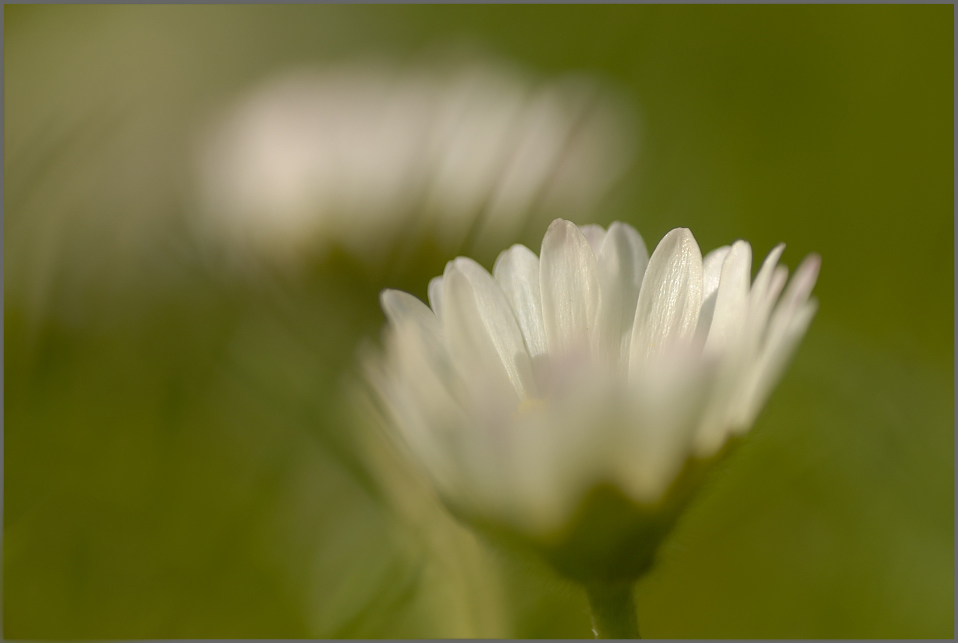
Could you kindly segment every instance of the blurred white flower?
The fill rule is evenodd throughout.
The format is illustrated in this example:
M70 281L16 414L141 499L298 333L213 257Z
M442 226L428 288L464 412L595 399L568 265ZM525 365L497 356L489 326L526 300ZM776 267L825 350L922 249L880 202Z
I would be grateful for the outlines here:
M269 80L240 100L208 131L201 147L199 177L205 232L236 247L295 261L305 250L321 251L331 243L341 244L356 255L374 260L406 240L431 236L445 254L465 250L463 246L497 248L515 238L533 214L548 213L548 218L575 211L588 214L625 168L632 152L631 119L623 104L590 76L569 76L534 85L513 67L480 63L421 66L403 70L389 65L356 62L289 74Z
M448 263L443 275L429 282L430 308L408 293L386 289L380 298L388 319L384 359L370 363L370 376L405 444L450 506L469 519L503 525L531 537L568 532L589 491L610 484L651 521L668 502L684 470L715 455L730 436L749 429L814 315L817 302L809 299L821 261L813 254L802 263L783 295L788 269L777 265L784 246L774 248L750 284L751 247L741 240L703 256L689 229L675 229L663 237L650 259L641 236L630 226L615 222L606 230L594 225L580 227L559 218L546 231L539 256L520 244L500 253L492 275L471 259L460 257Z

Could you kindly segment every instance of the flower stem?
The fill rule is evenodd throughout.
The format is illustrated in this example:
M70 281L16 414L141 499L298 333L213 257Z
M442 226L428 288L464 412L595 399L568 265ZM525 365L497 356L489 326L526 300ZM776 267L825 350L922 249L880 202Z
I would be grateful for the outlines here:
M624 583L591 585L586 588L592 614L593 630L597 638L606 639L640 639L631 582Z

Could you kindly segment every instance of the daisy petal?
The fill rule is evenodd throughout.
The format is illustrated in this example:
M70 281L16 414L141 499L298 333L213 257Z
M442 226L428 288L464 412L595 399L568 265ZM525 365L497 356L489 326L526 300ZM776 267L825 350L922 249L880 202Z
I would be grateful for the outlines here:
M650 368L640 368L632 373L632 385L628 402L631 408L629 415L635 424L621 436L622 448L614 454L620 479L635 497L650 503L660 498L683 465L695 435L695 429L705 401L706 383L709 379L709 369L702 367L694 354L680 351L669 360L664 360Z
M785 247L785 243L780 243L769 252L753 282L752 290L758 297L764 297L764 294L772 278L776 266L784 251Z
M742 349L751 359L757 352L767 327L769 315L772 308L787 280L788 271L786 267L777 265L785 247L785 244L779 244L769 252L753 282L748 303L748 317L743 331L746 341L746 347Z
M720 280L723 265L728 255L731 250L731 246L721 246L708 253L703 259L703 301L716 292L718 288Z
M779 381L788 362L807 330L817 310L817 302L813 299L803 303L798 310L780 324L770 323L769 337L747 383L746 396L738 417L733 428L740 432L753 424L775 384Z
M448 264L444 275L443 324L451 353L460 354L456 361L467 370L484 371L505 374L515 393L521 396L534 394L531 365L517 321L504 294L488 272L473 260L460 257Z
M700 312L702 293L702 257L697 243L688 229L680 228L671 231L661 240L653 253L644 276L637 304L636 315L632 332L630 366L633 370L656 354L660 354L667 346L688 341L694 333Z
M409 322L414 323L432 332L439 333L438 321L433 313L424 303L414 296L408 293L393 289L386 289L381 292L380 297L381 306L388 320L393 326L398 328Z
M711 251L703 258L703 299L696 334L703 344L708 333L714 311L717 292L721 275L722 266L732 246L722 246Z
M776 270L760 312L767 321L760 339L761 343L755 350L753 363L736 409L736 425L741 428L752 424L773 386L779 379L788 359L807 329L817 307L816 303L808 301L811 291L815 284L820 266L820 258L816 255L809 255L800 265L770 317L768 312L780 292L784 278L784 271Z
M543 239L539 265L541 297L546 346L550 353L561 353L587 346L594 326L599 303L600 290L598 280L596 258L586 238L574 223L557 218L549 227Z
M427 293L429 302L433 312L436 316L436 317L441 319L442 298L443 290L443 279L441 275L430 280Z
M502 168L478 232L477 244L494 248L507 239L516 237L535 205L536 200L562 158L567 132L575 125L575 112L568 108L566 97L550 86L533 93L521 112L516 127L519 136L512 141L513 152Z
M579 229L588 242L594 254L597 258L606 235L606 230L600 226L595 224L586 224L588 225L579 226Z
M385 339L391 359L384 365L383 380L373 382L385 400L401 436L416 458L441 487L450 488L451 482L459 476L449 439L468 425L469 419L465 414L461 403L450 390L457 388L458 382L444 350L437 352L435 346L411 324L406 324L392 330Z
M438 321L435 316L420 300L405 292L390 289L382 291L380 299L390 323L385 339L388 354L394 357L384 367L393 374L393 380L399 383L400 392L391 407L405 419L401 424L408 439L414 442L432 444L432 439L424 427L449 425L449 418L457 415L459 407L452 391L459 386L450 363Z
M716 293L715 307L705 348L706 351L717 351L735 341L743 329L748 315L751 263L751 247L746 241L737 241L732 247L724 263L721 273L720 283Z
M817 281L821 263L820 257L816 254L811 254L805 258L793 276L788 288L783 295L775 314L781 310L783 314L790 317L794 314L796 309L807 301Z
M637 301L642 281L648 262L648 252L642 238L634 228L626 224L615 222L609 228L597 256L597 264L601 293L597 324L597 338L602 349L618 361L620 357L628 355ZM621 361L627 365L627 358Z
M505 295L514 313L530 356L534 358L544 353L546 349L541 303L539 277L539 259L531 250L520 244L516 244L499 255L494 266L493 275Z

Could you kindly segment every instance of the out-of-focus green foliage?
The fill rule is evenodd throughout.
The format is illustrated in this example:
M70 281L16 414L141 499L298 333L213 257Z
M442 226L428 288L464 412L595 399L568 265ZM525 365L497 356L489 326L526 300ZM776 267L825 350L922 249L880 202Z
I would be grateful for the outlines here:
M346 258L333 256L300 275L228 273L190 239L193 145L206 119L237 92L274 71L372 52L406 59L436 46L464 41L543 74L588 69L617 84L640 108L639 160L600 221L627 220L653 245L670 227L689 226L705 250L744 237L760 257L781 240L792 268L810 250L823 256L819 316L749 439L719 472L667 542L662 559L637 589L640 624L648 637L952 637L954 600L953 273L953 6L602 7L86 6L5 7L4 378L3 635L13 638L591 636L584 595L536 562L490 548L454 522L374 432L363 430L354 391L358 347L379 338L378 288L397 285L420 295L447 258L424 254L405 274L371 277ZM542 230L531 230L523 241L535 248Z

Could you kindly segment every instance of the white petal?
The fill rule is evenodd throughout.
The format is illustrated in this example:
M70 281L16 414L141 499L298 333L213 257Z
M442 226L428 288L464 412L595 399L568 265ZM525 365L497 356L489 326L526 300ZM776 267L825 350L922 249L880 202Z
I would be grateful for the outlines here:
M600 291L597 273L596 259L585 237L575 225L568 221L557 218L549 227L543 239L540 257L540 282L543 318L547 349L552 353L562 352L587 346L594 326L599 303Z
M785 243L780 243L769 252L753 282L752 291L760 297L764 297L764 294L769 285L778 262L785 248Z
M787 268L777 264L785 248L784 244L778 244L767 255L753 282L748 298L748 309L739 347L730 358L735 364L726 364L723 375L725 380L734 379L722 383L723 395L726 399L710 424L721 424L703 432L712 434L707 440L703 435L700 446L709 441L719 444L732 424L737 426L750 409L751 374L755 371L761 346L765 336L770 312L787 278Z
M722 246L711 251L703 258L703 299L696 331L696 335L703 345L710 329L714 311L722 267L732 246Z
M409 361L408 352L412 350L422 352L421 357L416 355L412 359L433 370L441 380L447 378L449 373L449 358L439 321L430 309L417 298L408 293L392 289L386 289L380 295L381 305L389 321L392 334L388 336L394 344L393 354L402 362ZM403 368L409 365L404 363Z
M805 334L817 310L817 301L812 299L804 303L779 325L773 318L768 339L748 381L746 398L742 409L743 413L734 427L740 431L752 425L765 403L772 390L781 377L792 355Z
M568 109L566 98L550 86L534 91L522 109L515 131L519 136L513 141L514 150L502 169L478 231L476 245L495 247L502 245L505 240L516 237L534 208L536 200L549 180L565 150L565 140L576 122L576 114Z
M758 282L758 288L754 284L749 299L749 310L745 333L752 352L756 352L766 336L771 312L788 278L788 269L784 266L776 266L767 281Z
M749 298L751 267L751 247L746 241L736 241L723 264L720 283L717 291L713 316L705 348L706 351L719 351L736 341L745 328L749 306Z
M539 259L531 250L520 244L516 244L499 255L493 269L494 277L508 300L517 321L530 356L534 358L545 353L546 347L541 305L539 277Z
M762 405L771 389L776 384L799 341L803 338L818 308L817 300L812 298L802 303L783 324L782 332L775 332L774 338L770 337L770 340L766 346L765 361L765 371L760 379L763 386L760 385L758 405Z
M435 345L410 322L391 328L386 337L387 359L382 377L374 381L402 437L414 456L443 488L448 488L450 481L458 477L454 459L455 453L450 451L450 438L467 426L468 419L452 391L460 384L450 366L444 350L437 351Z
M630 383L631 427L620 438L622 445L612 456L620 479L635 498L651 503L659 499L687 459L706 397L705 384L711 379L709 366L704 367L696 354L679 350L664 361L638 368L632 375Z
M744 332L746 345L742 350L749 355L749 359L753 359L757 353L759 345L764 338L771 310L787 279L788 272L787 267L776 265L784 250L784 244L778 244L767 256L753 282L749 298L749 310Z
M422 302L407 293L387 289L381 295L381 301L390 323L385 337L386 359L383 372L376 383L404 438L420 460L436 477L447 477L443 472L450 473L446 467L449 456L443 435L464 425L465 419L459 399L461 384L452 368L437 319Z
M526 99L526 90L515 78L503 77L478 69L473 73L461 76L456 86L450 89L435 121L434 139L439 147L439 154L431 173L432 181L426 193L426 210L434 216L436 234L441 247L453 248L458 246L493 188L514 146L514 126Z
M723 265L728 255L731 250L731 246L721 246L708 253L703 259L703 301L716 292L718 288L720 280Z
M723 263L719 287L712 295L714 314L707 327L707 340L702 351L709 357L717 356L717 377L712 386L707 406L696 437L696 452L703 457L708 457L722 445L728 436L732 412L753 361L753 342L740 340L750 338L748 326L750 308L749 287L751 264L751 248L745 241L738 241L732 246ZM703 316L700 320L699 333L705 324L703 304Z
M610 226L597 255L597 266L601 290L600 303L597 324L597 336L601 347L612 358L623 366L627 366L636 306L642 281L648 262L648 252L642 238L634 228L626 224L615 222Z
M767 333L758 360L752 397L747 403L746 420L752 422L778 379L798 342L804 334L817 308L817 304L808 300L816 281L820 268L820 256L811 254L800 265L769 320Z
M761 307L757 313L767 320L759 340L761 344L755 348L754 360L736 408L736 425L741 428L751 426L772 388L780 377L789 358L806 330L818 304L808 302L811 291L815 284L820 266L820 258L816 255L811 255L805 259L796 272L772 314L768 312L778 295L785 273L781 267L775 271Z
M499 380L504 373L518 397L534 395L534 386L530 360L518 325L504 294L488 272L471 259L460 257L448 264L444 277L443 324L450 350L459 369L479 372L465 378L475 383L488 373L493 380Z
M773 308L788 278L788 269L784 266L777 266L763 291L756 290L754 286L749 298L749 309L746 333L752 345L753 352L758 350L758 346L763 342L766 335L770 317Z
M381 306L389 321L393 326L398 328L408 322L416 323L431 331L439 333L439 326L438 321L433 313L424 303L414 296L408 293L393 289L386 289L381 292L380 297Z
M771 304L774 304L782 290L787 280L788 274L788 269L784 266L778 266L773 273L772 277L765 292L765 300Z
M689 229L681 228L670 231L661 241L653 253L644 277L638 300L631 344L630 368L634 369L654 355L659 354L669 345L687 343L694 334L700 311L702 294L702 257L698 246Z
M820 269L821 261L819 255L813 254L806 257L793 276L788 288L783 295L776 310L776 317L781 315L790 319L797 311L808 299L817 280Z
M441 319L442 298L443 290L443 277L439 276L430 280L427 293L431 308L436 317Z
M606 235L606 230L600 226L595 224L586 224L588 225L578 226L583 235L589 243L594 255L598 257L601 247Z

